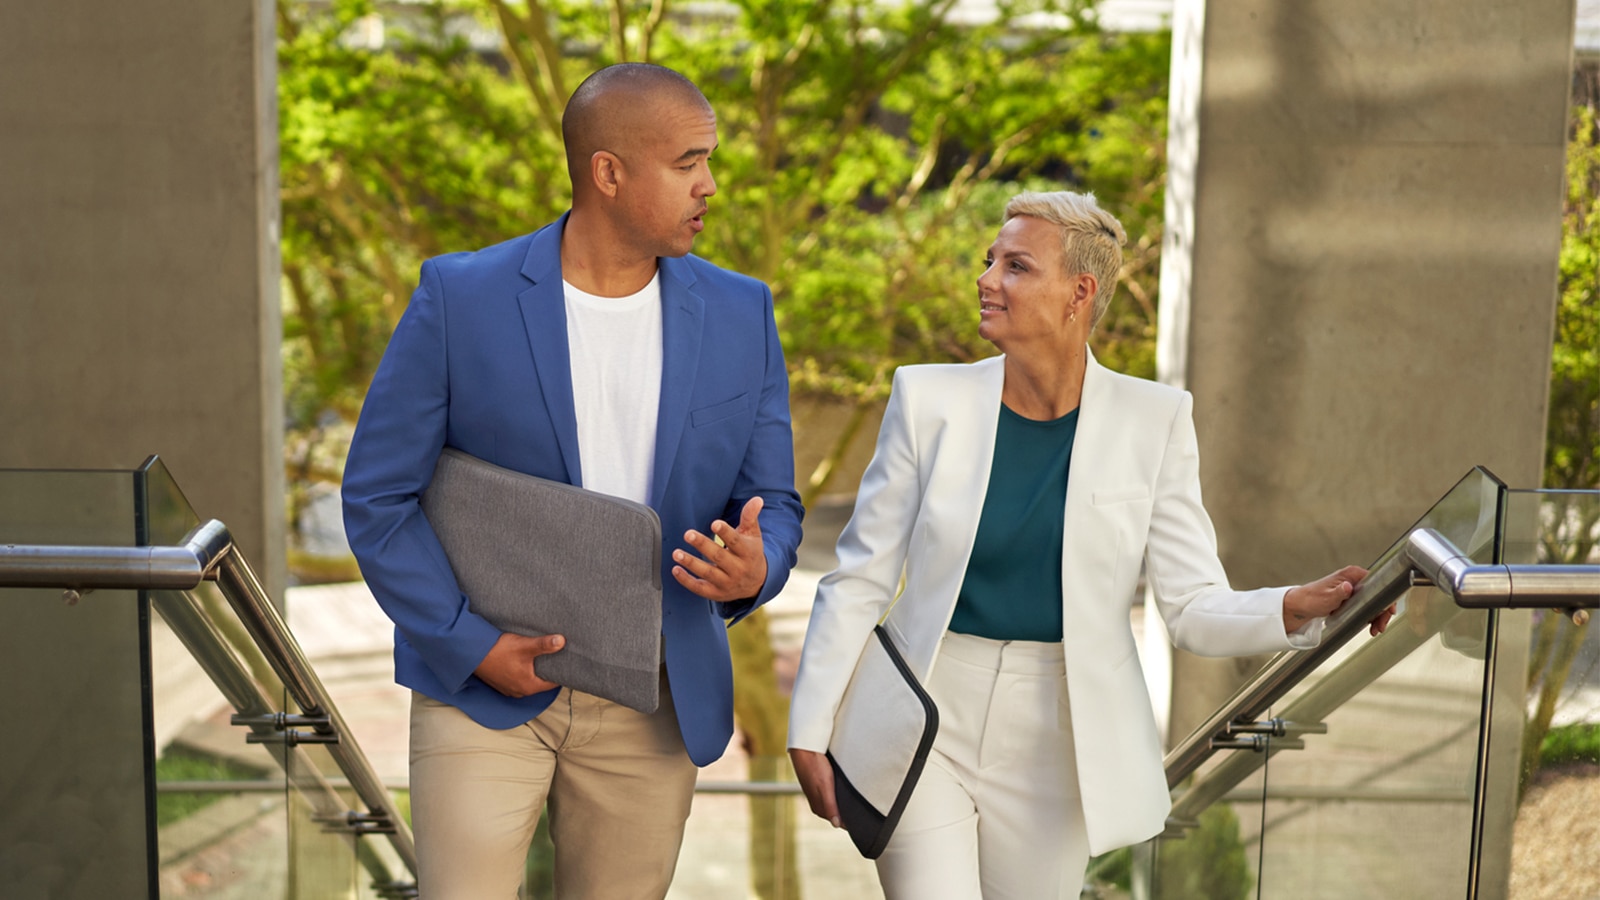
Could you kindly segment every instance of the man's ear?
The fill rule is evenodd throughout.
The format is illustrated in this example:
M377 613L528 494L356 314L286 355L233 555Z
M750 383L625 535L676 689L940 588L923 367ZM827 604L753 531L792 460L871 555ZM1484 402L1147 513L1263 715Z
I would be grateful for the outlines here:
M621 175L621 161L616 155L608 151L600 150L591 155L591 178L601 195L614 199L618 192Z

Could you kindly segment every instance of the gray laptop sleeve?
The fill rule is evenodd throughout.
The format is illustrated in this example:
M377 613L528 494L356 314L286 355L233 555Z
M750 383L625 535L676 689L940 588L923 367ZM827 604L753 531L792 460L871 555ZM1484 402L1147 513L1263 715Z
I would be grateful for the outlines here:
M561 651L538 658L535 669L542 678L649 713L658 706L661 627L661 531L658 515L646 505L501 468L453 448L445 448L420 503L438 537L471 610L504 631L531 636L562 634L567 642Z

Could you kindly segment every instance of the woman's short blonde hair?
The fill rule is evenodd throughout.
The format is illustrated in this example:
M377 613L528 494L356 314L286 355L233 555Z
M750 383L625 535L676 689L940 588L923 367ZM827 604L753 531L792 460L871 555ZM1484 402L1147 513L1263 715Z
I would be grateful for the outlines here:
M1110 304L1122 264L1121 246L1126 240L1125 230L1115 217L1098 206L1093 193L1058 192L1024 192L1011 199L1004 209L1004 221L1024 215L1057 225L1063 241L1063 259L1068 274L1087 273L1095 276L1098 285L1092 308L1091 328L1096 327Z

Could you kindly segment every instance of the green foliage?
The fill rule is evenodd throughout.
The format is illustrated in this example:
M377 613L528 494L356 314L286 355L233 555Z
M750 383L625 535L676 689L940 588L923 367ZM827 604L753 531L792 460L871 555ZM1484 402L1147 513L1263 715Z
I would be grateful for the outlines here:
M1549 729L1540 746L1539 765L1558 765L1574 763L1600 764L1600 724L1577 723Z
M1544 480L1546 488L1591 489L1600 487L1600 125L1594 105L1575 106L1568 140L1558 302L1552 360ZM1537 621L1527 679L1531 711L1523 732L1519 796L1541 764L1579 758L1598 759L1594 753L1581 750L1592 737L1579 730L1548 729L1590 624L1578 625L1550 610ZM1581 564L1590 562L1600 521L1600 508L1581 495L1551 496L1545 502L1554 510L1540 539L1543 562Z
M1126 894L1132 890L1133 851L1132 847L1123 847L1091 859L1086 871L1085 882L1097 888L1110 887Z
M1200 897L1209 900L1244 900L1252 895L1253 879L1239 831L1238 819L1230 806L1218 804L1210 807L1201 814L1198 825L1181 839L1159 841L1154 894L1156 900L1193 900Z
M549 900L555 896L554 883L554 866L555 852L549 829L549 817L547 809L540 817L525 858L523 891L519 896L529 900Z
M188 781L226 781L251 780L264 777L261 770L241 765L232 761L193 751L173 748L156 761L156 780L158 784ZM221 793L163 793L157 795L156 821L159 828L186 817L215 802L222 797Z
M585 0L440 0L413 3L337 0L325 5L277 0L288 513L297 579L318 580L320 565L297 546L299 514L317 492L339 483L347 434L425 258L507 240L554 219L570 202L558 117L571 91L590 71L620 60L654 60L680 70L701 86L719 115L720 142L713 168L719 183L697 253L771 283L794 390L871 402L885 396L893 368L904 363L970 361L995 352L977 336L976 277L1006 200L1023 188L1093 190L1131 235L1121 287L1095 341L1100 360L1130 374L1152 376L1162 218L1168 35L1102 35L1085 0L1001 2L997 21L976 25L950 22L954 0L840 0L807 4L754 0L669 15L665 1L598 4Z
M547 900L554 896L554 850L549 831L549 817L547 811L541 815L528 849L524 864L524 880L521 897L527 900ZM392 794L396 809L409 827L412 822L410 790L394 790Z
M1600 488L1600 129L1595 108L1581 106L1575 109L1567 156L1567 185L1560 264L1560 295L1553 352L1545 476L1545 487Z
M554 215L567 203L559 139L537 126L518 85L471 49L458 32L459 20L444 3L417 7L403 29L388 28L389 44L377 53L352 41L356 23L374 14L371 2L340 0L321 18L298 6L280 3L279 96L285 314L286 393L290 430L312 428L327 414L353 419L386 341L412 290L420 260L449 250L472 249L502 240Z
M1160 240L1168 37L1164 35L1102 36L1085 22L1080 4L1043 3L1005 7L1006 14L1055 13L1062 27L1019 30L1012 19L959 28L945 20L948 2L891 7L873 3L763 6L751 3L738 24L675 46L672 62L700 83L719 112L723 135L716 162L723 186L699 251L772 283L796 388L853 396L886 392L886 374L901 363L974 360L994 351L976 336L975 279L1007 198L1024 188L1093 189L1141 240L1129 252L1130 287L1101 341L1103 354L1141 374L1153 374L1155 259ZM729 76L728 59L746 59L749 70Z
M1164 167L1167 35L1101 35L1082 0L1001 3L999 20L979 25L951 23L952 0L888 4L860 0L803 4L742 0L729 10L666 14L667 4L480 0L386 5L350 0L317 7L279 0L279 49L286 375L291 452L306 457L290 479L309 477L311 452L295 439L354 415L424 257L505 240L553 219L569 201L558 114L572 88L595 68L623 59L646 59L675 67L699 83L717 110L722 138L714 168L721 185L696 252L772 283L796 387L849 396L883 393L886 373L901 363L974 359L993 351L976 337L975 279L1005 199L1023 187L1093 189L1133 234L1122 301L1106 321L1099 353L1119 368L1150 375ZM499 37L498 51L475 49L463 35L472 29ZM361 40L381 14L383 41L376 50Z

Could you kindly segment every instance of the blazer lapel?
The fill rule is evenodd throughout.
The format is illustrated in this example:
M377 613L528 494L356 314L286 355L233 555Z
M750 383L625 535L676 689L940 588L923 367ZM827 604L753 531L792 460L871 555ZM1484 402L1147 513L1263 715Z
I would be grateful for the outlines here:
M926 683L936 659L939 642L952 618L973 550L991 475L1005 375L1003 354L947 371L956 377L933 381L933 390L911 395L919 403L909 411L915 422L918 460L928 460L932 467L919 472L924 484L939 484L938 489L923 492L913 532L921 535L910 547L903 600L916 597L913 602L896 602L887 613L894 630L906 639L907 661Z
M1106 441L1115 418L1124 412L1117 409L1113 379L1086 348L1087 358L1076 433L1070 460L1063 522L1064 536L1062 552L1063 604L1066 626L1063 639L1070 644L1078 633L1072 626L1076 617L1072 610L1075 604L1092 601L1089 585L1109 585L1114 575L1117 545L1105 543L1115 538L1103 533L1103 522L1092 513L1094 490L1106 487L1103 481L1119 461L1106 455Z
M981 376L976 387L977 396L974 408L979 412L976 420L959 430L953 429L942 439L951 442L948 450L940 449L941 454L949 453L958 461L956 470L970 472L971 476L962 482L960 491L951 491L953 503L952 512L960 513L967 529L962 533L962 549L958 578L963 578L973 548L991 477L1005 377L1004 354L974 364L974 368ZM959 445L951 440L959 437Z
M696 280L691 267L685 260L673 258L659 259L663 337L662 375L650 506L660 510L688 414L702 346L704 314L704 300L691 289Z
M1071 537L1075 506L1081 506L1089 502L1094 486L1083 481L1094 468L1105 417L1116 414L1114 410L1106 408L1106 394L1110 385L1106 370L1096 361L1091 351L1086 348L1086 365L1079 407L1079 414L1069 466L1067 493L1067 535Z
M570 484L581 486L582 480L566 321L564 292L560 266L560 242L567 218L564 214L558 221L534 234L521 271L533 284L517 296L539 381L539 388L551 421Z

